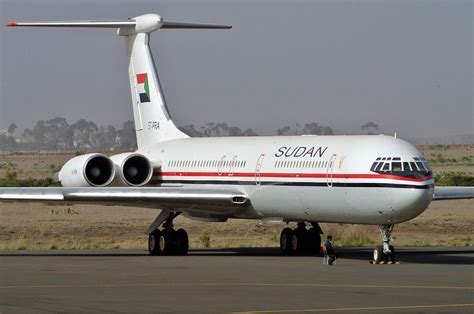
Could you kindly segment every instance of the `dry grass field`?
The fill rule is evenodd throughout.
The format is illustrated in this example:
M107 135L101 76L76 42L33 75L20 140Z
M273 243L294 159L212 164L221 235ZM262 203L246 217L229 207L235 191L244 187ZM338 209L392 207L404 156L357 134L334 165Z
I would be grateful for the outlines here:
M151 209L81 205L66 206L19 203L14 204L0 204L0 249L14 250L29 249L77 249L100 248L146 248L147 237L142 233L156 216L158 211ZM473 228L474 224L474 200L433 202L423 214L413 220L395 227L394 236L394 246L411 245L415 246L444 245L471 246L474 242ZM279 234L284 225L254 221L232 220L225 223L203 223L179 217L175 221L176 227L186 228L189 234L192 248L201 247L208 245L212 247L253 247L278 246ZM51 175L67 160L73 156L70 154L34 153L23 154L2 152L0 156L0 178L5 177L8 172L17 172L18 178L43 178ZM426 146L420 147L428 159L448 160L432 164L435 174L450 171L461 171L474 176L473 162L468 162L469 158L474 159L474 145L450 145L448 146ZM334 235L337 245L350 246L370 246L380 241L377 226L344 225L338 224L322 224L323 230Z

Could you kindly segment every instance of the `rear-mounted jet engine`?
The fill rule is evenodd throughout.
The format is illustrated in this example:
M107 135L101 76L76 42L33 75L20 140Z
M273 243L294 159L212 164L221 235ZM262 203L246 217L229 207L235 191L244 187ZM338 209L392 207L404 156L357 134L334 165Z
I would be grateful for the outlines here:
M124 154L115 155L110 158L115 166L115 179L112 184L118 186L142 186L147 184L150 180L153 174L153 167L149 159L144 156L140 154L134 153L122 153Z
M67 187L101 187L109 185L114 178L114 165L110 158L102 154L96 153L92 153L75 157L66 162L58 174L58 178L62 186Z

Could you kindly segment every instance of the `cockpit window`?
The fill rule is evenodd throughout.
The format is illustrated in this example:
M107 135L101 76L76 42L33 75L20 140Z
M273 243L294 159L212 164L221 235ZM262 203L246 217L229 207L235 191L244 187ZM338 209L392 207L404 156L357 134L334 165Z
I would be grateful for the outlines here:
M396 173L403 172L402 163L398 161L393 161L392 164L392 172Z
M381 171L382 168L384 164L384 162L380 162L376 168L375 172L377 172Z
M403 162L403 171L411 171L411 166L410 168L409 162Z
M370 170L377 173L384 174L393 174L399 176L414 178L419 178L427 176L432 175L432 171L425 157L416 157L410 158L403 160L399 157L378 157L374 163L371 166Z

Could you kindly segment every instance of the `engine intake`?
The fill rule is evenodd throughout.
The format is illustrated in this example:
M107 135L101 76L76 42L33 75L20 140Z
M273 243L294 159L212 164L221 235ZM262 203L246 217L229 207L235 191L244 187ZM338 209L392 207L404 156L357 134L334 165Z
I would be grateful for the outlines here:
M115 175L113 162L105 155L96 153L92 153L75 157L71 159L64 165L59 173L59 180L64 187L85 187L90 186L101 187L106 186L111 183Z
M152 164L148 158L140 154L134 153L124 153L118 155L112 156L111 159L115 165L116 176L113 184L116 185L143 186L149 182L153 174L153 168Z

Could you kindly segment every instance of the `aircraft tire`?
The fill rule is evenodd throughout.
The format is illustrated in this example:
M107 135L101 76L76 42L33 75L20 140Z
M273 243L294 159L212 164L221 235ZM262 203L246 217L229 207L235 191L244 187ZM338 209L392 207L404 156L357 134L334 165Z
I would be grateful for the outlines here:
M310 228L306 233L306 239L308 254L319 254L321 250L321 237L319 233L314 228Z
M287 227L282 230L280 237L280 247L282 254L286 255L290 255L292 252L292 242L293 230Z
M391 245L390 244L389 248L391 252L390 251L389 257L388 255L390 261L395 262L396 260L395 261L396 256L394 247Z
M378 263L384 260L384 255L383 248L380 246L379 246L375 248L373 252L373 261L374 263Z
M148 250L150 255L153 256L159 255L161 254L160 243L161 234L160 230L156 230L151 234L149 235L148 240Z
M160 243L162 247L162 254L165 255L171 255L175 253L176 232L174 229L165 229L162 231L162 235L160 239Z
M187 232L183 229L178 229L175 236L176 238L176 254L179 255L185 255L188 253L189 245L189 240Z
M306 230L301 230L297 228L298 229L293 230L292 241L291 239L292 252L297 255L300 255L304 253L305 245L305 236Z

